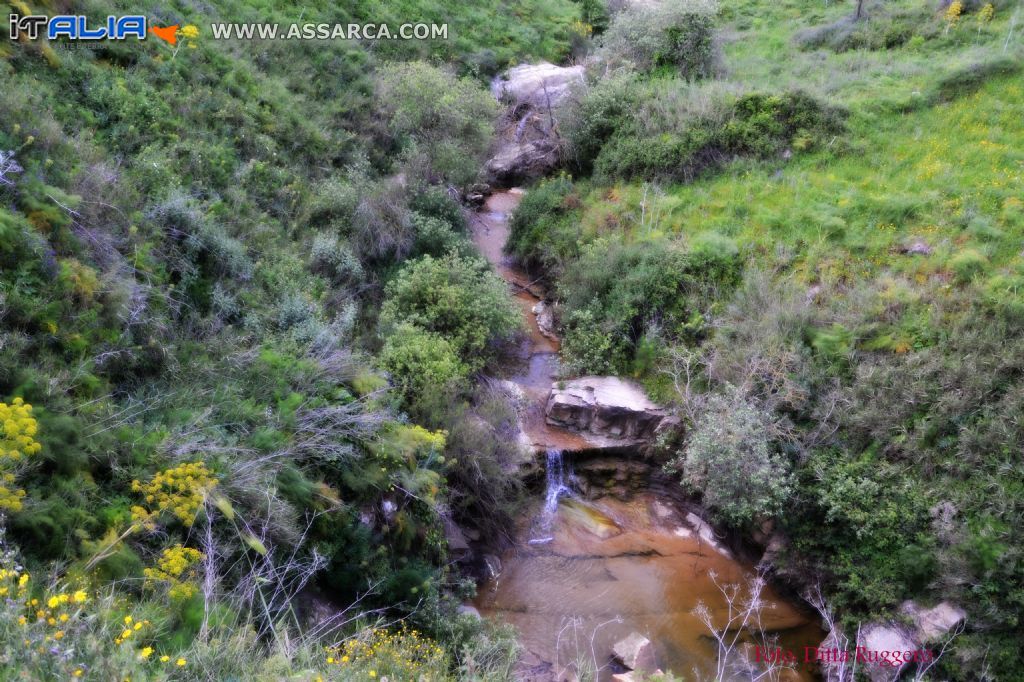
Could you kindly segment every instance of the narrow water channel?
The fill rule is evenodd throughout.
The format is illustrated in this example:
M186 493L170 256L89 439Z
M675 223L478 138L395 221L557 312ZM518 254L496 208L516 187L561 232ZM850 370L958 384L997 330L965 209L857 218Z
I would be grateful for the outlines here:
M542 410L558 370L558 340L542 334L532 310L541 297L528 276L511 265L502 251L509 235L508 218L522 196L520 189L493 193L473 221L473 241L507 282L520 304L531 331L529 362L510 379L520 387L529 401L523 428L539 457L546 457L546 489L520 519L514 546L500 558L501 570L479 589L476 606L485 617L511 623L518 629L525 651L519 671L519 679L541 681L573 679L571 673L582 661L605 681L616 671L608 658L614 644L636 631L653 642L660 668L692 680L713 674L717 651L708 631L693 610L703 602L717 622L722 623L727 605L718 585L742 584L754 570L716 542L707 526L655 492L638 487L625 495L581 485L573 471L573 452L586 449L586 442L577 434L546 425ZM819 643L824 633L800 606L786 602L769 588L762 595L768 605L761 614L763 630L778 633L781 645L799 649ZM787 670L789 680L814 680L811 669Z

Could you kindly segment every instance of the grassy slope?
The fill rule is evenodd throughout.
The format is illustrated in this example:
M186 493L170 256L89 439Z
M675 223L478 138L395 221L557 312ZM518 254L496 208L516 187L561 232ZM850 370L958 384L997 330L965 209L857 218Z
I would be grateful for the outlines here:
M854 422L863 427L864 406L889 391L912 405L870 432L866 439L842 430L847 449L838 461L825 455L803 471L799 500L809 510L833 493L864 512L846 517L849 527L811 511L790 530L819 538L799 543L802 551L817 555L817 566L843 577L841 602L857 613L884 612L907 596L960 599L980 632L962 642L960 662L945 672L955 678L981 678L985 664L1000 679L1018 679L1020 630L1015 613L1019 609L1020 535L1010 529L1020 522L1021 473L1011 454L1013 439L987 445L970 440L1012 406L1002 396L1016 395L1014 361L1001 353L1019 338L1016 321L1024 307L1024 96L1020 35L1006 42L1015 6L999 5L992 23L980 27L970 13L947 32L941 17L925 9L918 27L928 36L888 49L835 51L801 49L795 38L800 32L849 16L853 4L789 1L722 3L725 80L691 87L691 102L706 92L805 90L848 111L847 133L808 153L796 153L792 159L738 160L687 185L577 182L578 230L581 243L609 233L660 250L670 241L713 231L736 239L750 266L766 269L801 300L819 290L813 324L828 326L830 317L848 324L854 369L830 369L842 385L852 385ZM964 530L957 550L936 549L926 510L941 500L951 500L959 507ZM928 567L937 551L942 565L932 584L893 590L872 581L871 572L886 576L892 562ZM874 546L859 531L880 535L877 527L920 515L924 522L907 522L903 543ZM972 352L994 375L975 365L984 393L966 391ZM864 378L880 367L900 367L881 385ZM886 2L886 11L922 12L919 2ZM664 375L644 374L651 389L667 397ZM943 407L944 395L972 395L959 406ZM927 254L905 253L916 241L927 244ZM828 486L849 474L847 490ZM934 372L923 367L937 358L944 369ZM886 492L873 499L859 485ZM879 486L878 475L896 477Z
M570 1L437 3L248 3L228 1L209 4L86 2L80 8L91 16L145 11L156 22L198 24L201 33L194 50L184 45L175 53L163 43L104 44L96 52L0 42L0 149L13 151L23 169L0 194L0 403L21 396L34 405L42 451L16 478L27 494L21 511L6 516L6 541L22 547L21 556L3 556L4 567L26 561L35 582L18 599L43 598L48 576L105 591L111 579L124 580L131 598L90 602L88 617L68 625L65 642L82 655L60 660L61 667L89 658L97 679L109 679L102 666L143 666L133 645L114 650L114 636L93 638L88 631L144 609L157 631L145 639L163 655L189 651L186 675L278 679L290 675L287 662L263 671L248 600L217 605L240 648L234 656L192 648L205 608L197 597L169 603L161 589L142 591L143 569L155 565L166 545L198 543L192 529L168 517L160 535L125 531L141 498L131 487L184 460L203 460L215 474L236 515L258 528L274 559L288 557L307 519L312 519L300 563L316 548L328 563L318 574L326 591L344 601L374 582L381 606L430 601L433 608L448 570L437 504L449 493L435 435L407 423L361 340L376 346L375 314L359 315L380 305L381 281L399 267L394 253L370 254L377 231L370 227L362 250L341 205L365 198L373 215L395 216L410 241L408 197L381 178L399 171L398 146L374 98L375 70L395 59L426 58L481 79L511 61L561 58L568 50L566 28L578 10ZM295 21L314 22L449 21L454 40L437 43L216 43L205 28L210 21ZM3 653L31 675L71 674L21 646L20 603L0 611ZM227 592L261 547L246 542L220 515ZM392 529L360 523L359 508L374 509L396 484L422 493L397 511ZM319 232L339 239L329 256L352 276L336 280L316 264L312 243ZM320 445L303 451L313 414ZM30 634L41 642L53 636L44 619ZM93 567L87 560L109 546L115 549ZM35 10L58 11L47 2Z

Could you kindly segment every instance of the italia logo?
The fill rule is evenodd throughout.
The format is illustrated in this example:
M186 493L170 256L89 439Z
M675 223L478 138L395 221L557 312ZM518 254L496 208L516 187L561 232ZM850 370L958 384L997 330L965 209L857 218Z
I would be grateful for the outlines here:
M108 16L105 22L90 22L84 15L57 15L50 17L43 15L25 15L9 14L10 40L22 39L35 40L43 36L50 40L60 39L93 41L102 40L145 40L149 33L173 46L177 44L178 25L163 27L155 26L147 27L147 18L140 15Z

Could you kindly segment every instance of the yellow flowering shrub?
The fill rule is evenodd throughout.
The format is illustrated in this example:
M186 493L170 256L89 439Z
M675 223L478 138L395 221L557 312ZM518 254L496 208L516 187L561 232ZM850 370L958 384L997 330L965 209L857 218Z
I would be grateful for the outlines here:
M13 677L0 674L0 679L59 680L77 677L88 680L106 681L130 676L136 679L156 679L148 672L145 651L150 645L139 640L148 640L154 634L148 620L136 620L130 615L124 615L125 603L110 592L99 594L64 584L38 585L20 563L15 553L4 544L3 530L0 528L0 661L5 672L17 674ZM166 668L153 662L148 668Z
M943 17L947 25L947 31L951 28L956 26L960 19L964 8L963 3L959 0L953 0L947 8Z
M197 550L179 544L164 550L158 562L156 567L143 569L147 586L152 587L156 584L166 584L168 588L168 594L172 600L184 601L192 597L197 591L196 581L198 577L196 564L204 558L203 554Z
M324 653L325 679L380 679L384 677L390 680L450 680L448 656L444 649L435 642L416 631L404 627L398 630L375 628L365 630L335 647L327 647Z
M188 48L193 49L197 47L196 39L199 37L199 30L197 26L190 24L183 26L177 31L177 35L183 39Z
M136 480L132 482L132 490L143 495L145 503L132 507L132 519L150 528L154 526L159 516L165 513L171 513L186 526L191 526L208 493L217 485L217 480L202 461L195 461L170 468L158 473L146 484Z
M36 419L32 415L32 406L24 402L21 397L13 399L12 404L0 403L0 457L0 510L17 511L21 510L25 491L12 486L16 480L16 469L28 456L38 453L41 449L41 444L34 439L38 426Z
M980 29L984 25L992 21L995 13L995 9L993 4L990 2L984 5L978 12L977 17L977 21Z

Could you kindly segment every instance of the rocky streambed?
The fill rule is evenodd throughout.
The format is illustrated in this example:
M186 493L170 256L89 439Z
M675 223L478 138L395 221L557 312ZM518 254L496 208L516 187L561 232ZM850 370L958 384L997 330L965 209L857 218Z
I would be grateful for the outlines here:
M589 670L600 680L629 682L637 671L669 670L688 679L848 680L836 666L798 664L763 676L763 665L749 665L758 642L803 653L805 647L881 650L936 649L964 623L965 611L945 601L929 608L908 600L894 619L864 623L857 633L823 632L820 618L798 599L786 599L765 582L756 626L726 627L737 601L726 598L731 586L748 585L755 574L752 558L770 567L787 539L767 526L748 539L766 551L756 557L734 552L650 457L652 441L680 427L673 415L650 401L637 384L615 377L560 377L552 301L528 274L516 268L503 252L509 236L509 218L524 194L519 188L493 192L483 184L466 198L478 208L471 226L476 246L508 283L529 327L521 365L509 371L503 385L519 409L519 438L524 454L522 470L510 473L545 482L513 531L514 545L501 555L487 557L489 577L480 587L475 607L486 617L516 624L525 650L516 677L527 681L576 680ZM559 149L558 106L584 81L583 67L542 64L516 66L491 84L496 98L508 105L484 176L495 186L507 186L541 177L557 166ZM712 632L741 633L725 668ZM873 682L892 679L901 670L878 665L862 669Z
M635 383L611 376L559 380L558 340L545 317L549 304L542 289L502 253L509 234L508 219L524 193L516 189L490 193L473 221L474 243L509 284L510 294L519 302L530 331L521 366L510 372L505 384L519 405L521 442L527 457L546 470L544 489L520 518L512 548L489 561L490 578L480 586L475 606L483 616L516 625L525 650L517 673L520 680L574 680L584 671L593 670L601 680L630 680L633 670L671 670L679 675L714 675L718 657L712 634L695 610L703 603L716 627L725 626L729 607L720 587L746 583L754 574L754 567L736 556L699 516L679 503L657 465L645 458L650 444L662 431L679 427L672 414L651 402ZM761 629L778 636L779 645L800 648L820 642L825 636L805 607L785 600L768 586L762 594ZM811 668L789 670L792 679L814 679Z

